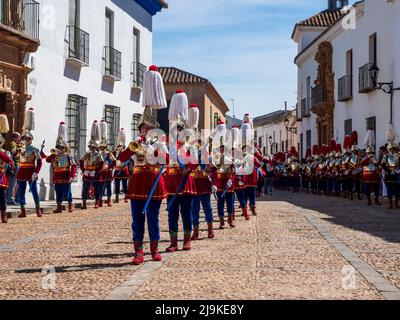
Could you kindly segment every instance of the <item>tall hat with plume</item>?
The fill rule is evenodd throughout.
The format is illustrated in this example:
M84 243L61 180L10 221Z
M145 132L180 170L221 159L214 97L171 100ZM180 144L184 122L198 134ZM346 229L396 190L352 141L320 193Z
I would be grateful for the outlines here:
M241 135L240 126L236 125L234 125L231 130L232 136L232 142L233 148L235 148L240 147L241 143Z
M369 128L364 139L364 144L366 147L366 152L369 153L374 153L375 151L375 131L370 129Z
M342 153L342 148L341 144L336 144L336 151L335 149L336 153L336 156L340 156Z
M99 147L103 147L106 148L108 147L107 140L107 132L108 126L107 128L107 123L103 118L100 123L100 140Z
M2 147L6 142L6 141L3 136L3 134L8 133L10 130L9 122L6 113L5 115L4 113L0 115L0 147Z
M97 141L101 140L100 139L100 132L99 125L97 120L96 120L92 123L91 132L91 138L88 144L90 146L98 147Z
M246 113L248 114L245 114L243 119L243 123L249 123L251 127L251 129L254 129L254 126L252 118L251 119L250 114Z
M350 153L352 144L352 141L351 136L347 135L346 135L344 139L343 148L344 149L344 153Z
M126 145L126 134L124 128L121 128L118 134L117 141L117 146L121 146L125 147Z
M138 127L139 131L143 124L151 128L159 128L160 126L160 125L157 121L153 115L152 108L148 107L145 107L144 111L139 121Z
M389 143L388 148L389 149L394 148L395 146L396 132L394 127L393 124L389 124L386 131L386 141Z
M183 90L177 90L175 94L172 97L169 111L169 115L168 117L170 122L175 122L180 120L186 122L188 119L188 98L186 94Z
M360 150L358 148L358 133L357 131L353 131L351 135L351 145L352 143L351 151L356 151Z
M227 132L227 128L225 122L220 119L217 123L216 129L212 136L212 139L218 143L224 144L225 142Z
M319 147L318 145L314 145L313 148L312 153L314 157L319 157L320 153L319 151Z
M26 111L25 116L23 130L23 132L22 136L25 137L32 139L33 139L33 136L32 131L36 130L35 129L35 112L33 108L30 108Z
M60 122L59 126L58 131L56 142L56 147L60 147L67 148L68 146L68 139L67 128L65 122Z
M306 155L305 156L306 160L307 160L311 159L312 155L312 151L311 147L308 147L306 151Z
M144 75L143 90L143 98L142 103L143 107L149 107L153 109L163 109L167 108L167 103L164 86L163 79L156 66L152 65L149 69Z
M332 152L336 152L336 146L337 144L335 139L332 139L329 146L329 151Z
M194 130L198 130L200 113L199 108L199 106L195 104L193 104L189 106L188 113L188 118L187 122L188 128Z
M298 159L298 153L296 149L297 148L293 146L290 151L290 155L293 159L294 158Z
M243 141L251 139L250 140L251 142L254 141L254 135L253 126L251 120L251 119L245 117L245 118L242 124L241 131L242 129L242 137Z

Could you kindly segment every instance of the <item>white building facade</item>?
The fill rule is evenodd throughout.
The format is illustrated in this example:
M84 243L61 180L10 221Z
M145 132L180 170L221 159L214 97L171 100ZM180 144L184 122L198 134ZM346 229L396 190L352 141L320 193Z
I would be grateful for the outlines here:
M73 154L78 158L85 152L90 136L90 128L94 120L105 119L108 124L108 143L112 149L115 144L120 127L125 129L128 140L136 136L137 122L143 110L141 103L141 90L144 71L152 64L152 19L157 12L168 6L164 0L40 0L40 48L28 58L28 64L33 70L29 76L29 92L33 97L26 107L33 107L36 112L36 128L34 132L36 145L40 145L42 141L46 141L45 153L54 147L59 122L65 121L69 131L69 141ZM52 197L49 186L51 173L50 166L45 164L42 170L42 198ZM79 188L75 188L75 194L79 194Z
M304 157L307 148L315 144L329 144L330 139L336 139L338 143L342 144L345 136L356 130L359 135L359 147L364 149L363 140L368 129L373 129L376 133L376 143L378 148L386 143L385 133L389 123L393 123L397 133L400 133L400 91L394 91L392 109L390 103L391 95L377 89L373 82L371 67L375 65L380 69L378 82L393 82L393 88L400 87L400 11L400 0L366 0L355 3L349 12L340 9L349 1L338 1L330 4L327 10L297 24L293 34L293 39L298 45L298 54L294 61L298 67L298 113L301 120L299 128L301 150Z
M273 155L278 152L285 152L290 151L292 147L296 147L296 151L300 148L297 130L297 123L296 110L292 111L287 111L281 110L269 114L254 118L255 139L264 155ZM285 120L290 121L285 124Z

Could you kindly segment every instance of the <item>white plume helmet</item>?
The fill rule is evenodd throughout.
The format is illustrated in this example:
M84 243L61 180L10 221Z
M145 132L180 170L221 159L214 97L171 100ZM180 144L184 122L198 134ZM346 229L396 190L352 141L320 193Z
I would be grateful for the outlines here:
M149 107L155 109L163 109L167 108L167 103L163 81L161 74L158 72L158 68L154 65L149 68L149 70L145 72L144 76L143 89L143 98L142 103L143 107Z
M31 131L35 130L35 113L33 108L30 108L26 111L25 116L23 130L24 131Z
M251 123L247 122L247 119L242 125L241 129L242 135L242 139L245 140L247 139L248 142L249 138L252 142L254 139L254 134L253 129Z
M393 144L396 138L396 134L395 129L393 125L394 124L389 124L386 131L386 139L389 143Z
M192 104L189 108L188 113L188 122L187 120L188 128L190 129L197 130L199 125L199 121L200 113L198 106L196 104Z
M100 132L99 125L97 120L95 120L92 125L91 130L91 139L94 141L99 141L100 139Z
M117 142L117 146L126 146L126 134L124 129L122 128L121 128L118 134Z
M66 148L68 143L68 139L67 128L65 122L60 122L59 126L58 131L56 142L56 146L62 146Z
M188 98L186 94L183 90L177 90L175 94L172 97L169 112L169 121L177 121L179 115L182 120L186 122L188 119Z
M226 138L227 131L226 124L221 120L219 120L216 127L216 130L213 135L212 138L212 139L217 142L215 144L222 142L224 143Z
M243 123L247 123L250 124L252 130L254 128L253 123L253 121L251 117L250 118L250 114L245 114L243 119Z
M4 114L0 114L0 134L8 133L10 130L9 122L8 119L7 115L3 113Z
M103 141L107 139L107 122L104 120L103 119L100 123L100 140L104 140Z
M237 147L240 146L241 140L241 135L240 128L237 126L233 126L231 130L232 134L232 141L233 147Z
M367 148L375 146L375 131L370 129L369 129L366 134L364 141L364 144Z

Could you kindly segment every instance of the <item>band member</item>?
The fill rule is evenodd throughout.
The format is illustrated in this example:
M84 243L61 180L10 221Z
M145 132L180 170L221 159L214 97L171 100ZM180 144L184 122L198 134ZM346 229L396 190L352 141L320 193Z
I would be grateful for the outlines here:
M399 158L399 154L397 151L397 147L393 140L387 145L388 154L384 155L382 161L382 167L385 172L385 179L384 179L387 189L387 194L389 201L389 209L399 208L399 204L400 192L398 183L399 173L399 165L400 163Z
M184 237L183 250L187 251L191 250L191 236L193 225L192 226L191 206L193 198L196 194L196 188L194 179L191 173L198 167L197 160L197 154L193 155L195 159L188 163L185 159L188 155L190 159L189 146L185 141L179 141L179 134L185 127L184 121L188 121L188 100L187 96L182 90L178 90L172 97L169 113L170 129L170 150L173 154L166 173L166 183L168 195L168 220L171 243L166 252L173 252L178 250L178 230L179 216L181 215L183 225Z
M317 194L318 190L318 179L317 170L319 163L318 164L319 158L319 147L318 145L314 145L313 148L313 163L311 169L311 179L310 177L311 183L311 190L312 194Z
M35 127L35 123L34 118L35 114L33 108L30 108L26 113L25 118L24 129L22 137L24 145L21 150L20 163L17 173L18 193L18 198L21 209L21 212L19 218L26 218L26 208L25 210L26 201L25 197L27 185L29 183L29 191L31 192L34 199L37 217L42 217L43 211L40 207L40 200L37 187L38 176L42 167L42 158L41 151L32 145L33 139L33 135L31 132Z
M144 263L144 242L145 222L147 218L151 254L154 261L162 261L158 248L160 238L159 215L160 209L162 202L167 196L167 192L163 173L163 169L166 162L166 156L159 155L163 161L158 161L158 158L148 162L147 155L155 148L151 145L151 141L146 139L148 133L151 129L158 128L159 125L152 114L152 109L166 109L167 105L162 77L161 76L156 66L151 66L144 76L143 100L144 112L140 120L139 125L140 136L137 140L130 143L128 148L120 154L119 158L122 163L130 162L134 164L134 170L129 182L126 196L131 202L132 224L133 236L135 255L132 262L135 266ZM163 153L167 154L166 147ZM162 148L158 148L153 154L157 151Z
M311 183L312 169L313 164L312 155L312 151L310 147L308 147L306 153L306 164L304 168L303 175L304 188L305 188L307 194L309 194L310 190Z
M68 202L68 210L71 214L73 211L73 202L71 188L71 184L75 178L76 174L76 164L74 159L69 155L69 147L67 143L67 130L65 122L61 122L59 126L58 134L56 142L56 148L51 151L51 155L47 157L46 161L52 164L53 172L53 183L55 187L57 208L53 213L61 213L63 200L66 198Z
M350 168L349 163L351 159L351 138L350 136L346 136L344 140L344 145L343 143L344 151L344 155L342 158L340 166L340 175L342 183L343 197L346 198L352 198L353 188L351 176L351 172Z
M130 169L128 165L124 165L120 159L120 155L122 151L126 149L126 135L123 127L118 134L117 145L114 156L116 160L116 163L114 172L115 194L115 203L119 203L119 199L121 192L121 185L122 183L122 188L124 195L128 194L127 193L128 187L128 182L130 175ZM129 202L128 201L125 196L125 203Z
M101 189L102 185L96 182L99 178L100 173L103 168L104 161L101 155L97 150L98 145L96 141L100 139L100 135L98 123L97 121L94 121L92 125L91 134L91 139L88 144L89 150L84 154L80 160L80 168L82 172L83 177L82 198L82 210L87 210L87 200L89 196L89 191L92 186L95 190L95 207L98 208L101 197Z
M103 167L99 174L95 180L95 184L98 185L98 190L100 193L98 202L95 206L95 208L102 207L103 203L103 198L104 192L106 192L107 200L107 206L109 207L113 206L111 201L112 193L113 169L116 163L116 160L112 152L108 151L107 136L107 123L103 119L100 124L100 135L99 152L103 160Z
M349 163L349 167L350 171L352 190L351 189L350 199L353 200L353 194L355 188L355 192L356 190L358 200L361 200L361 178L362 168L360 165L361 158L360 155L360 151L358 147L358 135L356 131L353 131L351 138L352 140L352 150L351 148L352 154Z
M380 192L380 182L379 163L376 159L374 144L375 138L375 132L372 130L368 130L366 138L364 140L367 148L366 151L366 157L361 160L360 164L362 167L362 181L365 187L365 192L368 203L368 207L372 205L371 193L374 193L375 199L375 205L381 205L379 200Z
M0 117L0 202L1 220L3 224L8 222L6 199L6 191L8 187L7 171L14 172L14 164L10 153L3 149L3 147L6 142L3 136L6 133L10 130L7 116L5 114L1 114Z
M342 180L341 182L340 168L342 157L342 149L341 144L337 144L336 147L335 160L334 165L332 169L332 176L333 182L332 180L333 186L332 184L334 196L338 197L341 193L341 186Z
M295 147L292 147L290 154L291 155L291 159L289 164L289 168L291 183L293 189L293 193L299 193L300 191L300 173L301 169L300 164L298 158L298 153Z
M15 197L16 191L16 185L17 181L16 178L16 174L19 163L20 156L22 147L21 138L21 134L18 132L13 132L12 139L9 144L7 150L10 152L12 160L14 161L14 168L13 172L9 172L8 177L9 187L6 192L6 201L8 205L17 205L18 200L16 196Z

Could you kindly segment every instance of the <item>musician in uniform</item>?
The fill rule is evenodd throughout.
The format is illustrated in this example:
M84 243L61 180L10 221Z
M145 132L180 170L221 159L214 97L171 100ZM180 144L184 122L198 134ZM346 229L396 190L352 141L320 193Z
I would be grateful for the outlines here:
M289 166L290 170L290 176L293 193L299 193L300 191L300 180L301 168L300 163L298 157L298 153L295 147L292 147L291 152L290 151L291 158Z
M352 144L352 150L351 148L352 155L351 155L349 163L348 163L350 171L351 187L350 199L353 200L353 197L354 189L357 194L358 201L359 200L361 200L361 178L362 168L360 165L361 158L360 153L360 151L358 147L358 133L354 130L351 136Z
M339 197L341 193L341 183L340 168L342 157L342 149L341 144L337 144L336 146L336 150L334 164L332 168L332 184L333 192L334 196Z
M98 122L94 121L92 125L91 134L91 139L88 144L89 150L84 154L80 160L80 168L82 172L83 177L82 196L82 210L87 210L87 200L89 196L89 192L90 188L94 186L95 192L95 208L98 208L101 197L101 185L97 182L99 178L98 177L100 173L103 168L104 161L101 155L97 150L98 145L97 141L100 137Z
M121 129L119 132L117 142L117 147L115 151L114 155L116 162L114 173L115 193L115 204L119 203L119 199L121 192L121 183L122 185L122 190L125 195L127 194L128 186L128 182L130 175L130 169L128 165L126 165L121 161L120 156L121 152L126 149L126 135L124 129ZM125 196L125 201L127 203L128 201Z
M343 149L344 147L344 154L341 161L340 168L340 175L342 183L343 196L346 200L346 198L351 198L353 192L353 188L350 169L349 163L351 159L351 138L350 136L346 136L344 140Z
M14 161L14 168L13 172L8 172L8 176L9 187L6 192L6 200L7 204L12 205L17 205L18 200L15 196L16 186L17 181L16 178L16 173L19 163L20 156L22 147L21 138L21 134L18 132L13 132L12 139L9 144L7 150L10 152L12 160Z
M134 247L135 254L132 262L135 266L144 263L144 243L145 223L147 219L149 237L150 241L150 250L153 261L161 261L162 259L158 248L160 237L159 214L162 201L167 198L167 190L163 173L165 166L168 151L165 146L158 143L152 144L152 140L146 137L151 129L159 128L159 123L155 120L152 109L163 109L167 108L167 104L162 77L157 67L153 65L149 69L144 76L143 100L142 102L145 109L138 126L140 136L137 140L130 143L128 148L119 154L119 158L122 163L133 163L133 174L129 180L126 198L131 201L132 224ZM153 155L158 157L149 159ZM160 142L163 137L159 137Z
M387 147L388 153L383 156L381 165L385 172L385 176L384 180L387 188L387 194L389 201L389 209L399 208L399 204L400 192L398 183L399 175L399 154L397 151L397 147L392 140Z
M9 124L7 116L8 115L2 114L0 116L0 204L1 220L3 224L8 222L7 210L6 195L6 191L8 187L7 171L14 171L14 164L10 153L2 148L6 142L3 135L9 131Z
M25 118L24 131L22 137L24 144L21 150L20 162L17 173L18 193L18 198L21 209L21 212L19 218L26 218L26 208L25 210L26 200L25 196L26 192L27 184L29 184L30 191L34 199L37 217L42 217L43 211L40 207L40 200L37 187L38 176L42 167L42 158L41 151L32 145L33 139L34 138L31 132L35 127L35 123L34 118L35 114L33 108L30 108L26 113Z
M71 214L73 211L73 202L71 188L71 184L75 178L76 174L76 169L77 167L74 159L69 155L69 147L67 143L67 130L65 122L61 122L59 126L58 134L56 142L56 148L52 150L51 155L47 157L46 161L52 165L53 171L53 183L55 187L57 207L53 213L61 213L63 200L66 198L68 202L68 210Z

